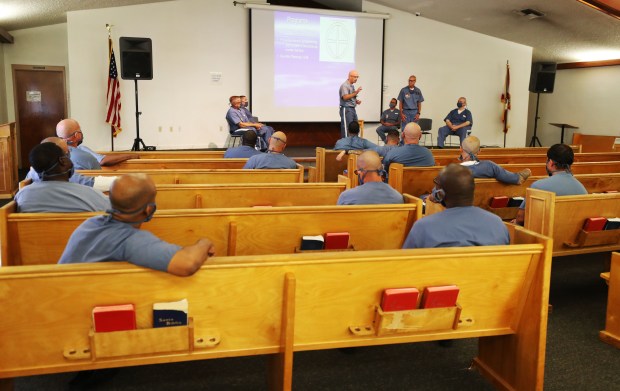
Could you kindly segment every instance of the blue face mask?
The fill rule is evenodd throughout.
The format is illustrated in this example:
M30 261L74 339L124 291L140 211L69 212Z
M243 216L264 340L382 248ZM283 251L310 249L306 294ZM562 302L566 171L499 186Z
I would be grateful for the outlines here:
M443 189L439 189L436 187L434 187L431 192L432 195L435 200L435 201L439 203L445 207L446 205L444 201L445 197L445 193Z
M105 211L111 216L115 214L118 215L135 215L140 213L146 209L147 207L152 206L153 208L151 212L142 220L132 221L124 221L125 223L132 224L138 224L145 223L151 221L157 208L156 203L148 203L143 207L138 210L129 212L123 212L112 208Z
M465 105L461 102L457 102L457 107L459 108L461 108Z
M396 104L390 103L389 106L392 110L393 109L396 107Z

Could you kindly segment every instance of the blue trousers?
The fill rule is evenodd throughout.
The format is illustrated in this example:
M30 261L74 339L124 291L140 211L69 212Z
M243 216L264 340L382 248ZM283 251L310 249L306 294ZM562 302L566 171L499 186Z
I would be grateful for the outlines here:
M358 118L354 107L340 106L339 114L341 119L340 123L341 133L341 138L348 137L348 127L349 123L353 121L357 122Z
M377 133L381 140L385 143L386 141L386 136L389 131L393 129L398 131L398 127L394 126L388 126L380 125L376 130Z
M459 140L459 145L461 145L463 140L467 137L467 133L471 128L471 126L466 126L459 129L453 132L448 126L443 126L438 129L437 143L438 147L444 147L445 140L447 136L451 134L455 134L459 136L460 142Z

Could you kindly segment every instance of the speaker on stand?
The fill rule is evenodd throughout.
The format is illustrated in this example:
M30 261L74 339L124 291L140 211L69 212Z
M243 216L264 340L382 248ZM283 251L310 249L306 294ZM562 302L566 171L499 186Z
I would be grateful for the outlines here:
M152 55L152 42L150 38L120 37L119 42L121 57L121 77L125 80L134 80L135 89L136 125L136 136L131 150L134 151L145 150L155 150L155 147L146 145L140 137L139 128L139 116L143 113L139 111L138 86L138 80L152 80L153 76Z
M540 93L552 93L554 89L555 75L557 67L557 63L541 62L539 63L533 63L530 80L529 91L532 92L537 93L537 98L534 129L534 133L529 145L529 147L534 147L537 145L542 146L537 136L537 123L539 118L539 109Z

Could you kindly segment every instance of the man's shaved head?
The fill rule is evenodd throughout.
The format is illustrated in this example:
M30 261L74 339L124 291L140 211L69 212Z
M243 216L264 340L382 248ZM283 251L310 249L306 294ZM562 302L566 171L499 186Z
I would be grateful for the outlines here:
M419 142L420 136L421 138L422 132L420 127L417 123L413 122L409 122L405 127L403 131L404 138L406 144L416 143Z
M285 133L281 131L276 131L278 132L273 133L269 140L269 150L272 151L277 152L281 152L285 149L287 140L286 134Z
M357 160L357 165L358 169L369 170L382 170L382 162L380 157L377 152L371 150L367 150L360 154Z
M154 202L156 194L156 187L153 181L145 174L126 174L117 178L110 187L109 196L112 208L122 212L133 212L149 203Z
M50 142L55 144L60 147L63 151L65 155L68 154L69 150L66 141L59 137L48 137L44 139L40 142L43 143Z
M473 175L470 169L455 163L451 163L442 170L439 175L439 183L445 194L444 200L447 208L463 206L473 206L473 201L475 184Z
M56 129L57 136L61 138L67 138L80 129L80 125L76 120L72 119L63 119L57 124Z
M465 138L462 143L462 148L465 152L470 153L476 155L479 153L480 147L480 140L475 136L470 136L466 138Z

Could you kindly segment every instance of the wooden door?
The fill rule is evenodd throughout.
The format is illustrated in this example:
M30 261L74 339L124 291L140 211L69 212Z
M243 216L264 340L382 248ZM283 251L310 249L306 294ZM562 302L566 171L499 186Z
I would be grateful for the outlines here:
M57 123L67 117L67 111L65 81L65 68L58 66L44 66L12 65L14 90L15 114L18 134L21 168L26 168L30 166L28 159L29 151L44 138L56 135L55 128Z

